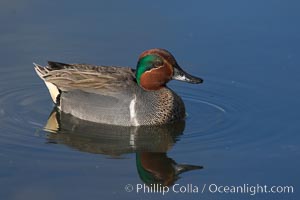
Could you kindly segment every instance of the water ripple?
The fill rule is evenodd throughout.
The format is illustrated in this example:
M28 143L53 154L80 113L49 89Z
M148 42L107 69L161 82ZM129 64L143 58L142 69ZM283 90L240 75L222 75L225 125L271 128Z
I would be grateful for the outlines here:
M188 84L180 83L171 84L171 86L183 99L185 103L188 116L186 122L184 134L180 138L180 142L184 147L183 152L189 152L198 150L221 149L227 149L245 146L249 146L253 149L256 144L262 143L271 137L280 137L273 134L272 129L266 130L262 136L254 132L248 133L253 125L258 126L261 124L256 118L260 108L248 100L250 96L256 95L255 90L243 84L231 81L223 80L218 80L208 77L203 85L196 86ZM47 90L40 81L31 81L33 74L25 74L23 78L27 81L17 85L4 87L0 92L0 106L1 143L27 148L40 149L46 149L51 150L49 146L45 145L45 139L49 133L42 131L45 124L52 109L52 104ZM1 80L1 84L7 82L9 78ZM55 151L52 147L51 151Z
M176 89L185 101L186 107L188 114L186 129L183 136L181 138L181 142L187 147L186 151L206 150L219 148L220 149L227 149L236 148L249 145L255 146L255 143L267 139L268 135L267 134L257 137L256 138L256 133L250 133L248 132L256 121L256 116L255 116L259 109L255 104L248 100L250 95L256 95L256 91L246 85L232 81L222 80L218 80L208 77L203 85L195 87L194 85L182 85L176 84Z
M46 120L48 115L51 110L51 103L46 95L37 94L41 84L32 83L32 78L26 77L29 75L21 72L16 75L10 75L10 77L4 77L1 81L1 85L6 85L0 91L0 123L1 131L0 136L1 138L0 143L6 147L4 151L22 152L26 149L46 149L49 147L43 145L44 138L37 137L36 132L44 125L42 120ZM6 84L13 80L16 80L13 85ZM48 104L49 108L44 107L42 103ZM21 77L24 82L17 82Z

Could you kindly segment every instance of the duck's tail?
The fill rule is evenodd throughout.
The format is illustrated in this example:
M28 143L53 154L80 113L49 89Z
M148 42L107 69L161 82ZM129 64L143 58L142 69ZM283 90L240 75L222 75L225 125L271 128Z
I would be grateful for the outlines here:
M34 68L36 72L41 79L45 80L44 77L45 79L45 75L47 75L49 71L47 68L48 67L42 67L42 66L35 63L32 64L34 64Z
M48 89L52 99L55 104L59 106L60 104L60 94L61 92L57 86L52 83L45 80L45 79L50 71L48 67L43 67L35 63L33 63L35 67L34 68L39 77L44 81Z

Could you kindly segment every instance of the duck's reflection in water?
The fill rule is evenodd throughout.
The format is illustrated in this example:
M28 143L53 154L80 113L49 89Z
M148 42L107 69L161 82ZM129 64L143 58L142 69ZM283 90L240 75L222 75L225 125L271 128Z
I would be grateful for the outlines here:
M61 112L54 108L45 126L45 130L50 133L47 138L48 143L54 143L63 144L75 149L86 152L109 155L112 157L119 158L122 154L131 153L136 153L136 164L138 173L143 182L147 184L155 184L157 183L168 186L174 184L178 177L178 175L184 172L196 169L201 169L202 166L178 164L172 159L167 156L166 152L176 143L178 136L182 134L186 123L183 121L172 124L160 126L128 127L115 126L95 123L82 120Z
M182 164L178 164L171 158L167 157L166 153L148 152L142 152L140 153L136 153L136 163L139 175L143 182L149 185L160 184L163 186L169 186L174 184L179 177L178 175L184 172L197 169L201 169L203 167L201 166Z

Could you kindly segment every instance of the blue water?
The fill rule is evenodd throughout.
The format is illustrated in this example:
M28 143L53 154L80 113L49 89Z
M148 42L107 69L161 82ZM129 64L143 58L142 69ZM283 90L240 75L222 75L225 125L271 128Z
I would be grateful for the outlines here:
M295 1L270 0L266 1L172 1L167 2L157 1L146 2L136 1L91 1L87 2L30 0L26 1L4 1L0 3L0 59L0 199L12 200L27 199L220 199L299 199L300 115L300 48L299 3ZM170 50L184 70L205 80L202 85L194 85L173 81L168 85L184 99L188 116L184 124L151 130L139 129L113 129L109 127L83 123L67 116L59 116L60 130L47 126L49 119L55 119L56 115L52 113L53 106L46 87L34 72L32 62L45 65L47 60L71 63L83 63L128 66L136 67L138 56L143 50L159 47ZM198 192L178 192L172 191L166 194L137 190L137 186L147 181L141 174L140 160L160 169L160 176L168 176L175 162L204 167L172 177L173 183L168 187L171 191L175 183L188 189L188 185L199 188ZM293 193L264 193L254 194L248 191L243 194L208 191L215 185L222 186L271 186L293 186ZM134 190L128 193L125 188L130 183Z

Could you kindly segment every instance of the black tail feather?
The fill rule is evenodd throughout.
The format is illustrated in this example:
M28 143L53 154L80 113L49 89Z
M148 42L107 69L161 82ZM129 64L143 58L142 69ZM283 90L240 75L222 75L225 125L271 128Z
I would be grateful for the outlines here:
M66 67L66 66L70 66L70 64L62 63L58 62L48 61L48 64L51 69L62 69Z

